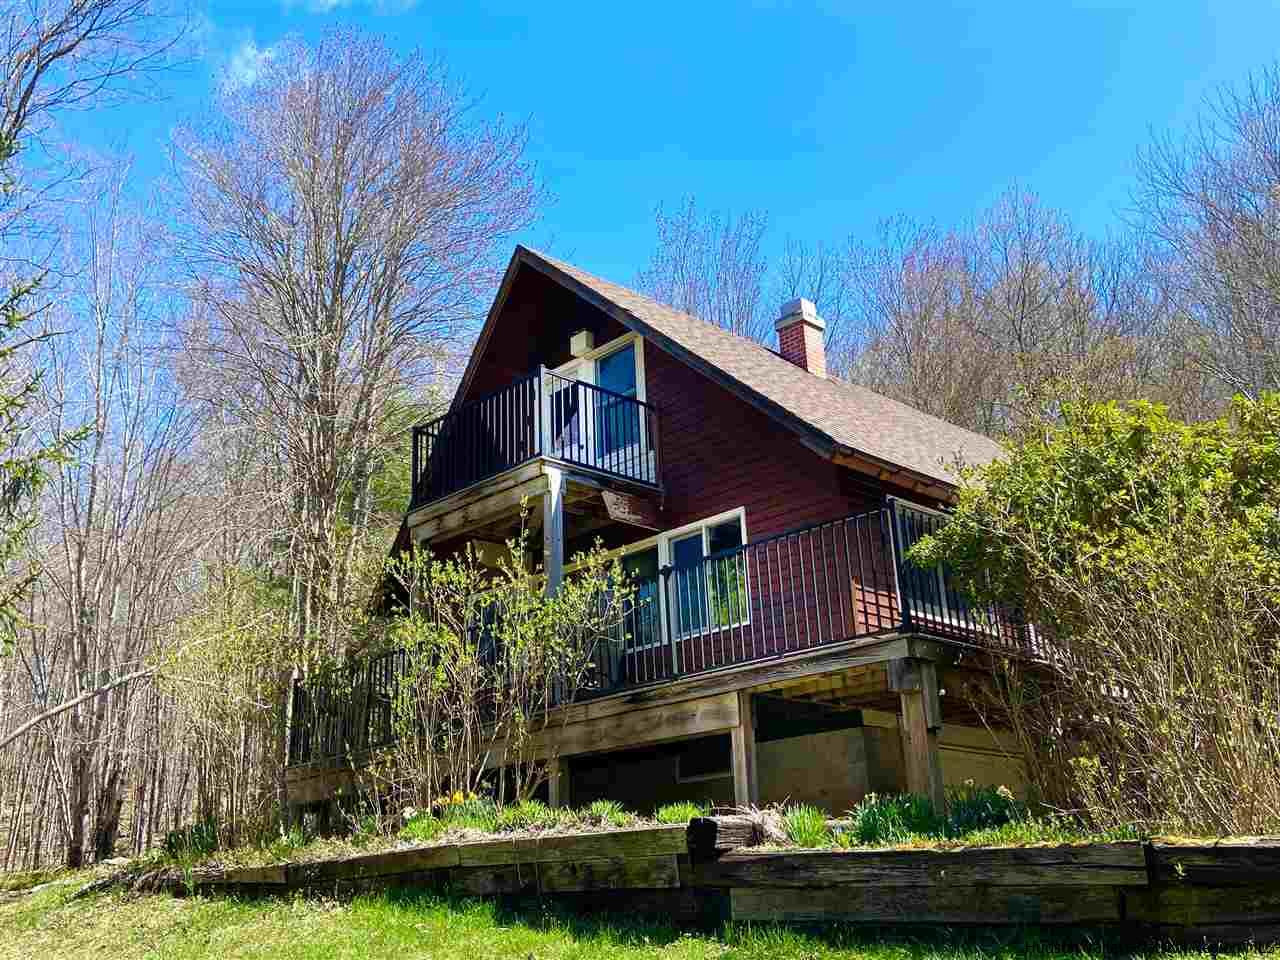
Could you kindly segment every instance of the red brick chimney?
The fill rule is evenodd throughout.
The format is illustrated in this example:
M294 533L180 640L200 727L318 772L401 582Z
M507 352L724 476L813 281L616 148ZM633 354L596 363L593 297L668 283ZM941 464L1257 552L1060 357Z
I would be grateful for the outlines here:
M778 334L779 352L784 358L818 377L826 377L824 338L825 323L817 314L815 305L807 299L800 298L787 302L782 306L780 318L776 321L775 328Z

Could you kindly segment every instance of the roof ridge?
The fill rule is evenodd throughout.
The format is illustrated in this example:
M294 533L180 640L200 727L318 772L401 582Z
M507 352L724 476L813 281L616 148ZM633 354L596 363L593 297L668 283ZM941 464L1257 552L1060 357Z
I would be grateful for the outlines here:
M810 373L760 342L542 252L521 245L512 265L524 254L532 265L539 263L599 298L685 355L685 361L703 365L732 390L745 390L744 398L766 410L771 416L782 417L825 449L829 443L835 451L849 451L954 486L956 456L971 462L988 462L1004 453L1001 444L989 437L953 423L860 384Z
M583 274L598 282L623 289L629 294L695 322L720 335L732 338L760 351L794 371L812 377L815 381L829 383L841 390L865 393L951 428L966 431L988 439L987 435L947 420L911 404L865 385L840 377L821 377L787 359L779 353L757 340L701 318L696 315L661 301L647 294L603 277L586 269L548 255L541 251L526 247L533 254L561 268Z

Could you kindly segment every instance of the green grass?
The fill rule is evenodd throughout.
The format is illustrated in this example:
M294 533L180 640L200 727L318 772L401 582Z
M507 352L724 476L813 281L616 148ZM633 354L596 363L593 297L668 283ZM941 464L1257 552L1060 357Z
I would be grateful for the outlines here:
M709 805L688 801L682 801L661 806L656 811L654 817L659 824L672 825L687 823L694 818L707 816L710 809Z
M659 958L666 960L918 960L1015 960L1060 960L1135 956L1100 935L1066 941L1025 931L936 931L907 934L836 926L819 933L761 925L685 930L623 914L572 915L537 901L511 911L486 902L402 892L339 902L298 898L248 902L194 897L100 895L73 902L67 897L85 877L0 906L0 960L95 960L106 955L114 960L222 958L272 958L276 960L325 960L331 958L474 960L489 958L592 960ZM1209 953L1152 950L1137 957L1201 959ZM1280 958L1280 951L1236 953L1232 956Z

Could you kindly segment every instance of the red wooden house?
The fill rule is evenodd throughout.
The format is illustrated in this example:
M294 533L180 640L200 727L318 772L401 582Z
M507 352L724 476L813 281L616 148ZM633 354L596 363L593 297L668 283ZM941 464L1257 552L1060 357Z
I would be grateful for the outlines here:
M826 376L822 321L805 299L781 308L776 352L535 251L517 247L448 413L413 432L413 494L401 536L441 554L472 544L482 555L517 533L521 503L538 505L532 518L549 582L559 582L567 558L598 540L618 552L637 581L638 599L622 644L601 654L590 687L541 737L540 748L555 761L549 800L579 804L604 795L640 808L683 798L742 804L800 798L841 810L869 791L912 790L940 797L944 781L1013 782L1020 774L995 734L981 728L958 691L967 665L987 652L1025 650L1032 633L992 611L971 611L941 570L919 570L902 561L905 548L939 524L956 487L955 462L983 463L1001 453L995 442L870 391ZM294 725L291 777L303 797L320 789L332 759L313 733Z

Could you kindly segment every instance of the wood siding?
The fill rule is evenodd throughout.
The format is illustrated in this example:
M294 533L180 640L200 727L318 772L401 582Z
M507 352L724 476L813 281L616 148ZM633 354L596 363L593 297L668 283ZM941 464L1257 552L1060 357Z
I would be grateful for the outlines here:
M870 478L863 479L804 447L797 435L647 340L644 344L647 398L659 409L663 463L664 525L669 530L739 506L745 506L748 540L758 540L805 526L854 514L879 506L886 491Z

